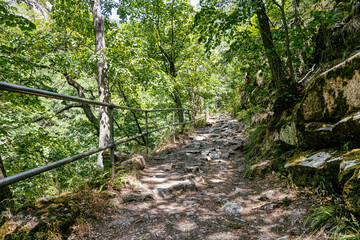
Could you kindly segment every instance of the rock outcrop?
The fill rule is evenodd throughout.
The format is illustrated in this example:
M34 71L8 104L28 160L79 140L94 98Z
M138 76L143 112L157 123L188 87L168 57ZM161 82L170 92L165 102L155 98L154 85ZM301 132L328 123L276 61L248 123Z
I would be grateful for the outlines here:
M360 138L360 90L360 52L342 63L321 74L310 83L301 102L296 108L293 115L282 120L279 124L281 127L279 134L279 139L286 144L294 146L303 146L309 148L321 148L331 146L341 145L348 141L359 142Z
M305 152L292 158L288 160L288 162L285 166L285 168L292 172L294 183L300 186L317 186L325 181L333 185L332 188L337 188L337 184L338 180L337 175L338 175L342 158L337 155L341 155L333 150L325 150L311 153L309 152Z
M335 122L347 115L360 109L360 77L359 73L360 67L360 53L359 53L340 64L319 75L307 88L306 93L297 112L298 118L302 118L303 122Z
M123 161L120 165L128 168L140 170L145 168L145 163L146 165L145 159L142 155L138 154L133 154L125 161Z
M300 186L308 186L319 187L317 186L329 187L334 191L342 195L345 203L345 208L350 211L360 215L360 149L355 149L348 152L340 151L333 149L328 149L315 152L304 152L288 160L288 162L285 166L292 174L294 183Z
M280 122L279 140L288 145L307 149L309 150L287 160L285 167L292 175L295 184L302 186L308 186L328 188L342 195L346 209L360 216L360 149L344 151L344 149L359 147L360 139L360 52L352 57L316 77L308 86L301 102L295 109L293 114Z

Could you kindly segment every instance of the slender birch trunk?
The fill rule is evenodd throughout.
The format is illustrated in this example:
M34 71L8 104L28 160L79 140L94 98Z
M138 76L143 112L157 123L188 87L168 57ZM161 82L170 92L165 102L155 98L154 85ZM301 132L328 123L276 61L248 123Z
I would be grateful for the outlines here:
M107 75L107 67L105 49L104 26L105 21L104 17L101 12L101 0L92 0L92 8L94 29L95 41L95 52L98 56L97 69L98 76L97 77L98 83L99 101L104 102L110 102L110 98L109 85ZM110 125L109 112L107 107L100 107L99 111L100 113L99 143L99 147L106 145L110 142ZM97 160L97 164L98 168L103 169L103 161L102 152L99 152Z

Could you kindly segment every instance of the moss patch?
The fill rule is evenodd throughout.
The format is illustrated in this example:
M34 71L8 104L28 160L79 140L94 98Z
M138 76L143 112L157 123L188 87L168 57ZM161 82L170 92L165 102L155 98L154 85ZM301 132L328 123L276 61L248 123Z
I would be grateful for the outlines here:
M335 99L335 117L336 119L340 119L340 118L344 117L349 110L349 106L345 97L343 91L339 91L338 94L338 95Z
M22 207L20 207L15 216L4 223L0 230L0 239L66 239L70 234L70 228L81 214L84 210L84 207L76 203L77 199L73 199L68 196L48 200L30 201L25 202Z
M345 203L345 207L347 210L352 212L359 216L360 216L360 164L354 169L353 174L350 179L346 182L344 187L343 190L343 198Z
M347 61L346 62L346 63L330 71L326 74L326 78L330 79L333 78L333 79L340 78L345 80L346 79L348 80L354 77L355 71L360 69L360 59L358 56Z
M353 173L360 165L360 149L354 149L350 151L342 155L342 156L344 159L344 160L341 166L341 170L339 174L339 181L342 186L344 186L346 182L350 179L353 174Z

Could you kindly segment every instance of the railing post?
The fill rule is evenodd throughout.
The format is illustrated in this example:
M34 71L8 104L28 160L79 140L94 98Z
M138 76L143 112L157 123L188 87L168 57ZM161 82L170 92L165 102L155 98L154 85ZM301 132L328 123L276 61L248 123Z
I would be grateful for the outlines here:
M149 139L148 124L148 111L145 111L145 115L146 127L146 134L147 132L146 137L146 144L147 154L149 154Z
M205 115L205 121L207 122L209 118L209 107L207 104L204 109Z
M175 110L173 110L173 140L175 144L175 136L176 132L175 121Z
M112 105L108 108L110 113L109 115L110 129L110 140L111 144L114 144L114 129L113 113L114 108L112 104L110 104ZM111 148L111 154L112 170L112 179L114 179L115 175L115 159L114 154L115 146L113 145Z

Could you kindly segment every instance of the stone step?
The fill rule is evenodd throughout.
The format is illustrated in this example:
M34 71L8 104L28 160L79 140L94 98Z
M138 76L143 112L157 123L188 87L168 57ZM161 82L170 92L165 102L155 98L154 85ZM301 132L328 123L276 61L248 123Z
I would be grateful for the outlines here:
M167 196L167 195L171 195L173 192L177 191L181 191L196 190L196 186L195 183L189 180L186 180L182 181L174 181L169 183L163 184L159 184L158 187L153 190L154 194L158 197L163 198Z

